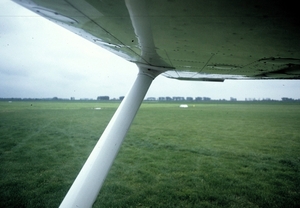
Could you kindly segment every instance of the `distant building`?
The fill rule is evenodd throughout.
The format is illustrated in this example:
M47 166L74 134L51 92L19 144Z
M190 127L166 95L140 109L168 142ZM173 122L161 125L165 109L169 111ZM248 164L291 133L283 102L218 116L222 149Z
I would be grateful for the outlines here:
M186 99L183 97L173 97L173 101L184 101Z
M203 97L203 100L206 101L210 101L212 99L208 97Z
M154 97L149 97L145 100L150 101L155 101L157 99Z
M97 100L101 100L101 101L105 100L109 100L109 96L99 96L98 95Z
M293 101L294 99L286 97L282 97L282 99L281 97L282 101Z

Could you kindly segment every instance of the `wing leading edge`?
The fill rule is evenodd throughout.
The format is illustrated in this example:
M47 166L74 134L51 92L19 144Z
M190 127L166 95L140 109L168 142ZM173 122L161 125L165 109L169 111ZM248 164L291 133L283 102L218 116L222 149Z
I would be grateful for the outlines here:
M300 79L300 25L297 15L295 1L288 1L275 0L271 1L247 0L243 1L235 0L229 2L225 0L202 1L196 0L179 1L174 0L170 1L152 0L139 1L135 0L116 1L106 0L99 1L91 0L55 0L51 1L43 0L14 0L14 1L87 39L132 62L165 69L163 76L183 80L220 81L227 79Z

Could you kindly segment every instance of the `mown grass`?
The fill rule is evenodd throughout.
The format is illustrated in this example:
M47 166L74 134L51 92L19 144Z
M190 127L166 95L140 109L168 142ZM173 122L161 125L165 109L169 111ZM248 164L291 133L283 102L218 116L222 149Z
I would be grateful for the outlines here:
M300 128L300 105L291 103L239 103L191 103L187 109L178 108L179 103L144 103L137 115L96 202L94 207L298 207L300 203ZM117 107L119 103L73 102L0 102L0 142L1 173L0 178L1 189L0 207L57 207L61 201ZM102 110L93 110L100 106Z

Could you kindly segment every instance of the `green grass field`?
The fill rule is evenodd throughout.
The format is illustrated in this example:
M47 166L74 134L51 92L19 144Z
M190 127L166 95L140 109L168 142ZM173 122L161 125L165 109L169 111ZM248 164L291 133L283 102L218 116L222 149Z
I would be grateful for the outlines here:
M178 108L179 103L143 103L136 117L94 206L95 207L300 207L300 103L271 102L267 103L236 102L227 103L190 103L187 109ZM1 164L0 187L0 207L58 207L63 198L116 109L119 103L79 102L43 102L39 101L10 103L2 101L0 105L0 154ZM101 110L95 110L96 107L101 107Z

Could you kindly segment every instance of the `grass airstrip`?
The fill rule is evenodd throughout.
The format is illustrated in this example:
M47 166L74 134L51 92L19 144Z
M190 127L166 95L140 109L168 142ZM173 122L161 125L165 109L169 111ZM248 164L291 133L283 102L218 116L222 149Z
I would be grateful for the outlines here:
M280 102L237 102L217 103L197 102L188 104L190 108L179 108L180 103L143 103L131 127L94 206L95 207L300 207L300 104ZM8 102L0 101L0 207L58 207L72 183L119 104L114 102L44 101L18 101Z

